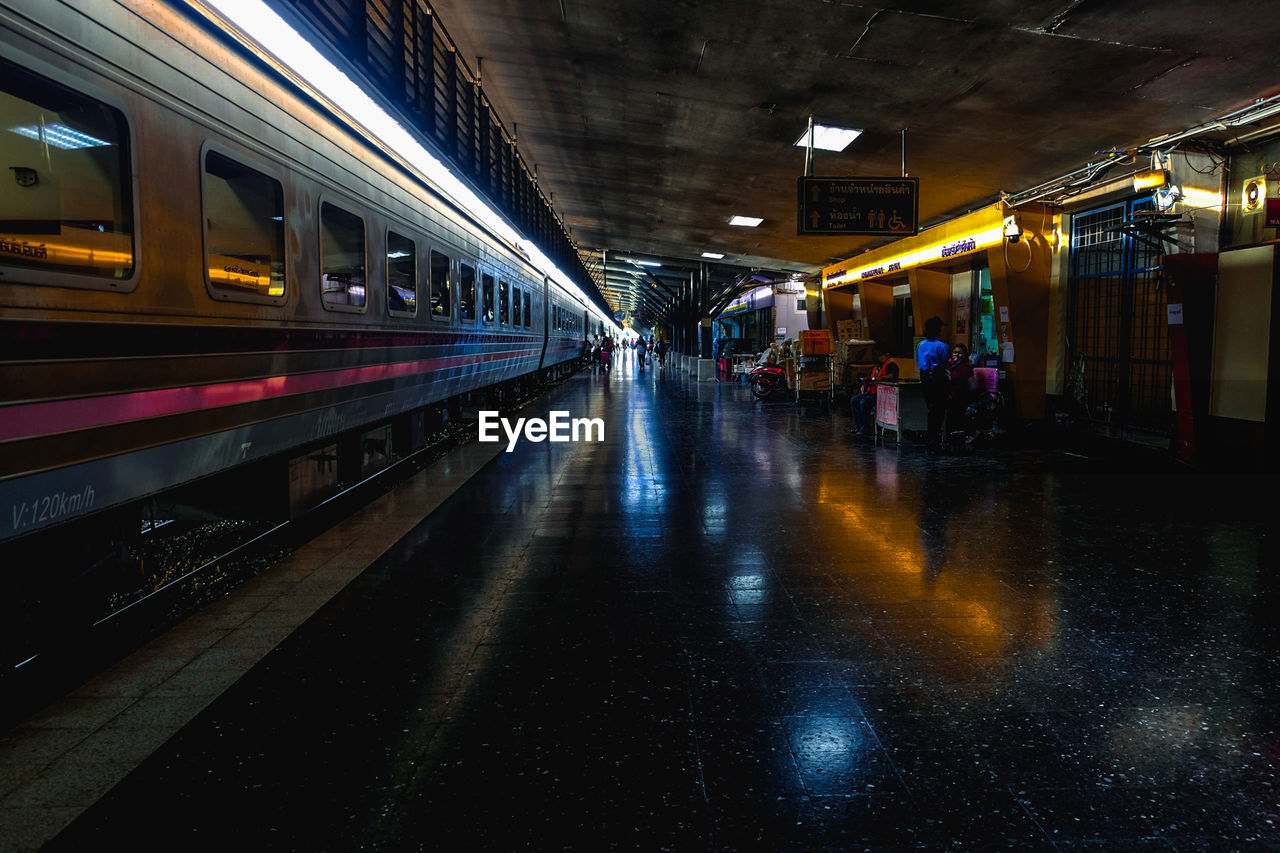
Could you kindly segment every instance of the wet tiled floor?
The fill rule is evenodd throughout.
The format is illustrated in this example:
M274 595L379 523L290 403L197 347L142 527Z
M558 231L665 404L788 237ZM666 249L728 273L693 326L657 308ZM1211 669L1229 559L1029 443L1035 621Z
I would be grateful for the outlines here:
M1269 521L1246 497L1253 480L1192 476L1122 457L1095 461L1057 451L946 457L850 442L848 413L754 402L742 385L695 383L674 372L636 376L624 364L613 377L576 376L540 406L606 420L605 443L523 443L493 460L48 846L76 851L114 840L142 846L322 850L1074 850L1199 851L1280 850L1277 582Z

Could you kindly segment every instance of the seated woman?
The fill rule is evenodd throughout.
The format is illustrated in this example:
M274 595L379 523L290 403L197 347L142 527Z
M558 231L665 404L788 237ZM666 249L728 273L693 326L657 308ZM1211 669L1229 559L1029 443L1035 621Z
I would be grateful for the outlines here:
M967 346L961 342L952 346L946 366L950 377L946 419L946 430L952 449L963 449L967 430L966 411L973 398L975 387L974 366L970 360Z

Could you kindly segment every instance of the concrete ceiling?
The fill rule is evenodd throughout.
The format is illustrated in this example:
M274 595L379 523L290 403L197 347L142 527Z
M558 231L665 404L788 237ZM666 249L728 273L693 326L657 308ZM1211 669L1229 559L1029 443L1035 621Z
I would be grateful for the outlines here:
M796 236L796 178L803 173L804 151L794 145L811 115L819 122L864 130L844 153L815 152L814 175L899 176L905 127L907 174L921 178L920 219L925 226L1082 167L1100 150L1130 146L1207 121L1280 90L1279 16L1265 13L1266 3L1210 0L890 0L884 5L795 0L430 0L470 67L480 69L484 91L509 130L580 248L661 259L698 259L704 250L725 253L719 277L727 279L733 267L809 272L885 241L879 238ZM733 213L765 218L758 229L727 225Z

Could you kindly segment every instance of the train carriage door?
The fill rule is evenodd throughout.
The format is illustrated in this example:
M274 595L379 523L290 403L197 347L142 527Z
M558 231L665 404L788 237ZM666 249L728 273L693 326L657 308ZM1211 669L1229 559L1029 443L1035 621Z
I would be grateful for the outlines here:
M542 322L542 351L539 361L540 367L546 367L546 356L550 333L550 280L544 277L542 281L541 294L542 298L539 312L539 316Z

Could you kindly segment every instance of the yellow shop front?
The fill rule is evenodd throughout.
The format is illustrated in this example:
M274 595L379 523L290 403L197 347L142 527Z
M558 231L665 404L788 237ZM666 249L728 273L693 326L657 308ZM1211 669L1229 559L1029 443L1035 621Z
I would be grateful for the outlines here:
M1066 253L1056 208L1044 205L1024 205L1014 209L998 203L825 268L822 274L823 298L829 329L852 329L855 335L887 345L906 379L916 376L914 354L926 319L938 315L946 324L943 337L948 344L965 343L981 364L998 368L1011 409L1027 420L1044 418L1049 377L1057 375L1059 346L1049 346L1057 338L1060 282Z

